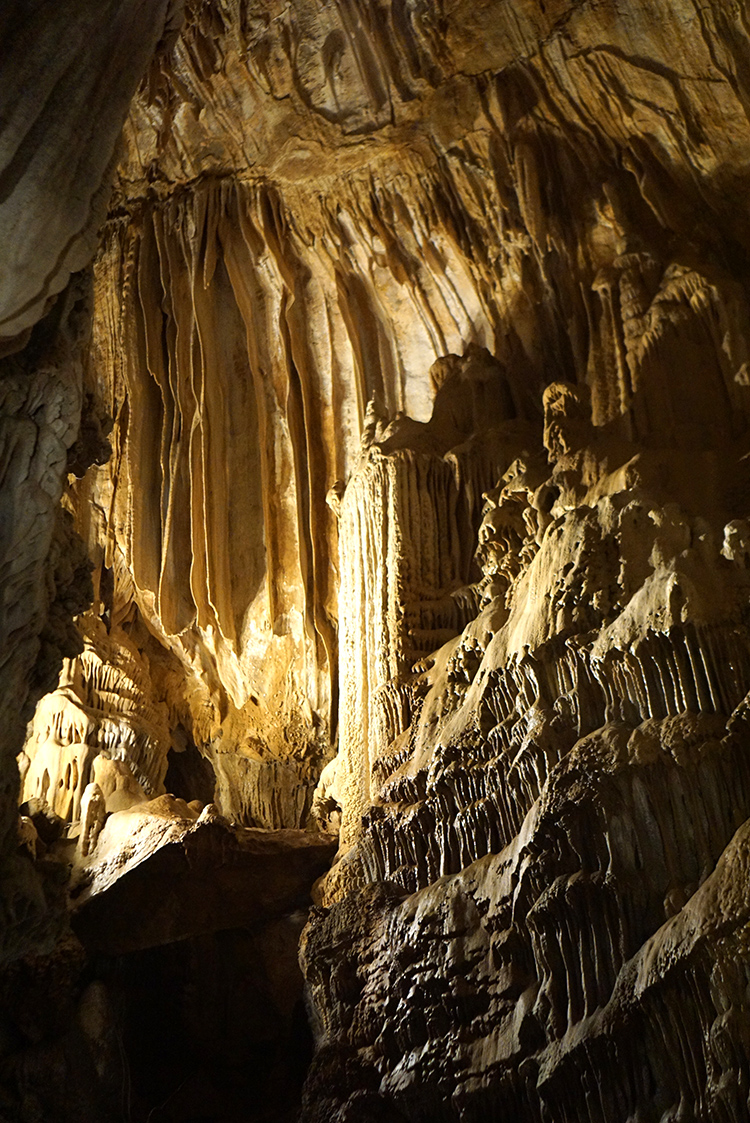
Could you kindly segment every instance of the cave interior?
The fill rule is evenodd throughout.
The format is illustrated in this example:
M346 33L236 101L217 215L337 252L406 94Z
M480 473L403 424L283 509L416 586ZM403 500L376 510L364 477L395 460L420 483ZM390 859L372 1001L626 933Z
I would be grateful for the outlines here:
M3 0L0 16L0 1123L746 1123L750 1121L750 16L745 0L78 0Z

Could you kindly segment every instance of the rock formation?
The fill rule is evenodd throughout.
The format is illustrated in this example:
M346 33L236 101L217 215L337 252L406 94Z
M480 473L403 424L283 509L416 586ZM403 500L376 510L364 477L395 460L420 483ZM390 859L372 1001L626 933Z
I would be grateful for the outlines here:
M0 1119L292 1120L309 1044L295 959L299 947L315 1047L301 1100L302 1123L509 1120L537 1123L741 1123L750 1117L747 878L750 812L750 232L745 203L750 157L750 29L743 4L608 0L185 0L80 5L75 20L42 1L3 12L0 224L5 234L0 290L1 581L1 923Z

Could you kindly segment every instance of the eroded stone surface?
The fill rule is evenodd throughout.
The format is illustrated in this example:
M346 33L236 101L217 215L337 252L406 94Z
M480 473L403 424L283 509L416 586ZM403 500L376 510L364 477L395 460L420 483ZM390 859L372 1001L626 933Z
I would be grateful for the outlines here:
M130 108L113 201L96 265L94 338L86 366L92 448L101 444L103 405L113 415L112 460L73 488L68 502L95 565L90 651L69 667L85 736L56 718L65 683L39 713L27 754L29 794L41 795L49 756L78 864L102 883L100 933L138 899L147 933L154 885L192 881L188 858L221 862L242 834L185 803L178 820L145 812L144 795L166 799L169 772L246 829L320 823L341 829L339 851L303 940L303 961L316 1011L319 1051L306 1089L305 1120L700 1121L740 1123L748 1114L746 850L749 587L747 176L748 34L741 5L669 3L356 0L350 3L187 4L185 27L170 56L158 58ZM130 835L149 853L161 831L167 840L143 862L123 866ZM173 932L191 937L188 887ZM23 861L43 848L23 822ZM106 706L91 701L100 684L113 689Z
M37 0L30 4L9 0L0 15L0 80L4 93L4 112L0 130L0 218L4 255L0 279L0 346L14 350L26 344L31 329L67 285L71 275L88 266L96 250L99 226L106 214L117 139L133 93L161 37L172 37L179 25L182 4L168 0L129 0L125 3L86 0L77 6L74 16L48 0Z

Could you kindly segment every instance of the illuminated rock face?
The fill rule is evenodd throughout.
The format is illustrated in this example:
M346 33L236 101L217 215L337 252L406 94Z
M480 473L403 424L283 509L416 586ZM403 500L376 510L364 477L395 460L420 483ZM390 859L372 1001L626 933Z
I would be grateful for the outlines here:
M335 1120L738 1121L749 1115L747 874L750 539L747 172L750 42L740 6L669 4L400 0L252 3L189 4L172 54L159 54L132 103L94 273L93 334L87 351L82 327L55 363L21 352L13 371L43 377L38 399L52 402L60 368L72 373L53 452L43 462L47 535L34 556L36 585L54 568L55 582L34 600L33 635L52 619L49 659L68 658L58 688L39 703L21 760L29 812L42 800L67 822L80 893L104 886L87 916L116 917L175 875L202 900L203 862L239 854L258 829L338 829L337 859L321 881L300 948L319 1039L304 1098L304 1123ZM77 655L65 622L84 605L85 566L72 547L49 551L65 467L100 461L108 411L112 458L69 487L65 501L93 561L93 608L78 621L85 649ZM173 928L157 908L126 954L142 954L164 939L198 939L206 910L186 908ZM312 879L328 855L325 843L286 833L276 845ZM17 391L6 410L25 424L36 400ZM150 858L128 867L131 828ZM13 671L24 691L35 651ZM27 473L7 488L20 511ZM74 451L82 404L85 456ZM117 944L90 928L92 949Z
M91 603L90 563L69 514L59 507L67 472L80 474L104 452L90 393L84 391L83 376L92 309L90 277L74 274L90 262L106 212L117 139L133 93L157 44L166 45L179 23L179 6L167 2L80 3L74 14L44 0L30 4L9 0L0 11L0 83L3 105L0 120L0 474L0 787L0 865L4 887L0 909L0 961L51 940L59 924L47 890L16 845L18 773L15 758L22 744L24 728L40 695L54 686L62 658L75 655L82 643L71 619Z
M472 345L487 347L502 369L503 389L493 404L506 418L541 422L541 390L555 379L588 384L597 428L622 420L618 435L649 447L709 448L744 428L747 324L742 285L731 254L743 253L744 227L728 206L728 130L735 164L746 141L740 85L723 77L744 40L725 12L664 23L616 6L460 5L436 23L432 4L359 5L347 12L305 3L276 8L190 8L170 62L155 65L130 109L108 226L96 267L97 312L89 376L116 419L112 459L81 497L105 515L84 536L115 574L116 596L131 604L186 668L193 740L217 773L221 808L249 824L301 826L310 811L310 787L330 756L341 721L344 771L359 768L348 748L348 727L368 738L360 689L380 691L392 673L354 672L371 657L349 624L351 565L341 561L360 502L376 523L378 501L358 472L361 438L403 412L421 424L400 429L401 449L443 457L473 431L449 426L438 443L422 435L443 370L430 377L433 363ZM482 499L524 444L518 435L503 452L465 456L456 471L456 502L465 509L454 527L436 517L434 535L460 535L462 557L414 585L414 602L453 594L468 578ZM453 608L437 625L404 619L405 631L448 632L466 622ZM366 783L343 817L355 824L368 801ZM670 68L674 51L692 63L683 81ZM401 563L374 548L364 567ZM394 576L390 594L398 603L401 579Z
M339 764L352 789L337 776L339 801L372 805L344 841L350 845L318 887L321 904L302 935L302 962L320 1017L320 1048L309 1079L304 1119L384 1118L659 1119L690 1101L699 1119L742 1119L747 1112L746 981L747 909L743 897L750 805L747 693L750 683L747 526L732 503L743 480L743 440L705 454L645 450L590 425L584 392L555 382L545 392L544 438L549 464L530 454L516 460L486 503L479 536L476 618L429 659L391 674L387 693L401 692L412 720L391 741L371 735L366 766L347 770L347 740Z

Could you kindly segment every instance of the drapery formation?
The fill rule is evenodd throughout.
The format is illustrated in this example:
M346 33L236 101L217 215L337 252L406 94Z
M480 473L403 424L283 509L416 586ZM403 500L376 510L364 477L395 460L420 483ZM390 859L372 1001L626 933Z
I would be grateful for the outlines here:
M246 911L183 907L209 883L217 901L258 873L254 855L288 856L303 881L321 872L334 847L299 828L324 827L339 836L336 861L320 882L300 947L319 1034L302 1106L305 1122L442 1119L742 1121L748 1109L746 866L747 862L750 537L747 176L750 38L741 4L430 0L188 2L181 35L157 54L129 109L94 271L90 344L85 279L77 279L27 347L4 361L2 534L6 641L25 641L0 667L7 698L59 683L38 707L22 755L25 847L73 861L75 923L90 947L125 956L184 938L200 972L220 945L244 962ZM29 250L43 275L26 271L18 332L75 261L30 220ZM96 917L118 917L174 875L184 887L178 931L160 906L127 945L98 934ZM77 254L86 221L69 204L65 171L58 222ZM140 1075L142 1116L168 1101L169 1088ZM135 1019L138 971L130 960L121 1006ZM25 932L43 931L50 901L38 898ZM88 614L87 568L75 526L95 566ZM298 879L268 910L300 901ZM135 1034L111 1009L101 1023ZM20 710L7 746L20 749Z

